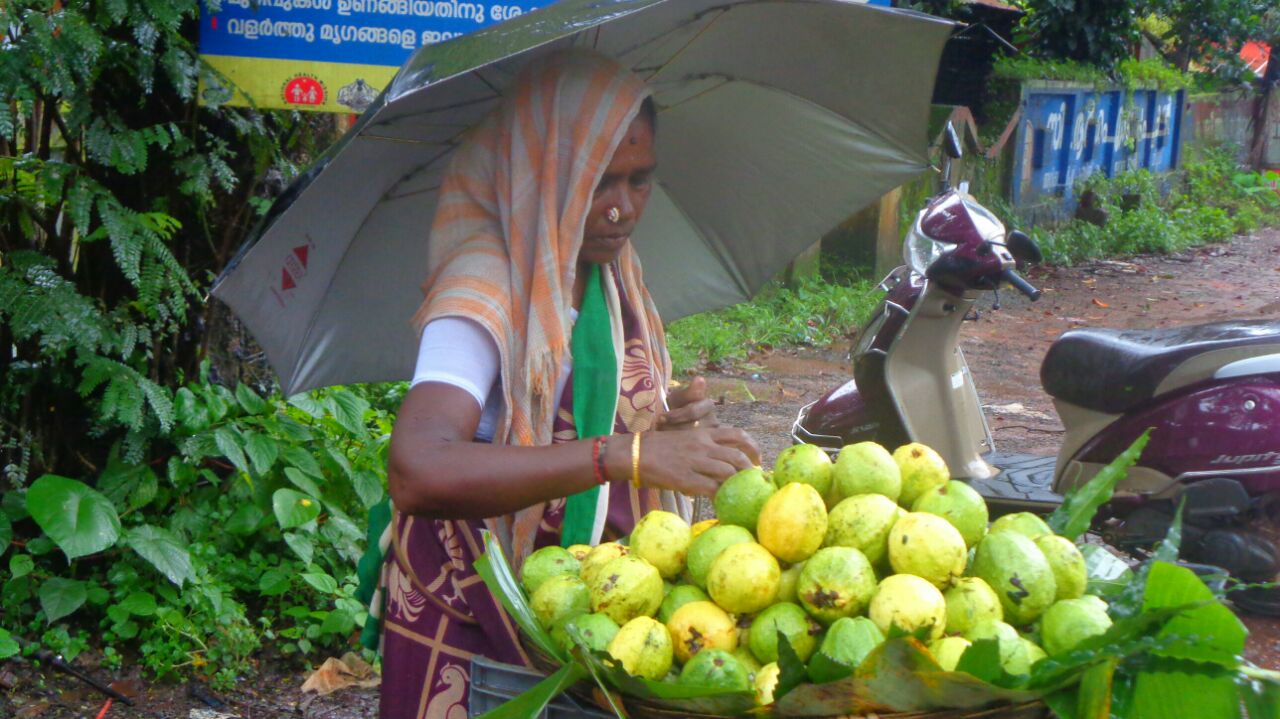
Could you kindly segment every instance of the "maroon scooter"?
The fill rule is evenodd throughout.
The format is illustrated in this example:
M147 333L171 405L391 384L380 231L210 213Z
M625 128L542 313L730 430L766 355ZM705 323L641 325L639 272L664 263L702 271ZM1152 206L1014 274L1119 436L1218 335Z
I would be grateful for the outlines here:
M856 338L851 354L854 379L802 408L792 430L793 442L817 444L834 453L847 444L872 440L890 448L914 441L933 447L946 461L954 477L968 482L986 498L994 514L1016 511L1048 512L1060 505L1063 493L1088 481L1150 427L1153 431L1146 449L1095 526L1113 546L1140 552L1164 537L1178 505L1184 502L1183 558L1220 567L1242 582L1272 582L1280 568L1280 323L1272 321L1235 321L1169 328L1129 330L1093 328L1068 331L1053 343L1041 366L1041 382L1065 426L1064 444L1056 457L997 452L958 340L960 328L981 293L1010 286L1035 301L1041 293L1018 274L1018 267L1041 261L1038 246L1022 232L1011 232L962 188L947 188L922 209L904 241L905 265L894 270L880 285L886 295ZM1257 612L1280 614L1280 591L1246 590L1232 593L1237 605ZM947 153L958 157L958 142Z

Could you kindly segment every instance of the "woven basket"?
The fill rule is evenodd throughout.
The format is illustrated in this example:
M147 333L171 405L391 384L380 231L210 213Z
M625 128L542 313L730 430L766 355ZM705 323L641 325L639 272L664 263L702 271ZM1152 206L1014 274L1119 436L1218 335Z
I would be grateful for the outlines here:
M1046 705L1041 702L1025 703L966 710L950 709L921 712L878 713L858 715L840 715L832 717L809 717L805 719L1045 719L1050 716ZM675 710L644 700L614 693L615 702L621 698L626 714L632 719L725 719L717 715L694 714L684 710ZM569 691L575 698L587 704L597 706L607 712L612 711L598 687L587 683L581 683ZM525 650L535 668L547 674L552 673L560 668L559 662L541 651L533 642L523 641ZM778 719L786 719L781 715L773 715Z

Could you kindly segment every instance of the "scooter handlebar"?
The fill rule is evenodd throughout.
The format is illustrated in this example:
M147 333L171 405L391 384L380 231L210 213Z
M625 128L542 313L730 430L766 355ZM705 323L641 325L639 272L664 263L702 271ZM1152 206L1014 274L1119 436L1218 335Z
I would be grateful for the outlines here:
M1034 302L1041 297L1042 292L1030 284L1013 269L1006 269L1000 274L1003 280L1021 292Z

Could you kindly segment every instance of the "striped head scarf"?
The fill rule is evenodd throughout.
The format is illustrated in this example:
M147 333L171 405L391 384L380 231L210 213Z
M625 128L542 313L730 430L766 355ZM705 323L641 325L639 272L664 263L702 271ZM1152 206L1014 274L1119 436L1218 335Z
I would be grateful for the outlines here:
M428 250L428 276L423 288L427 297L413 319L418 330L438 317L455 316L473 319L490 333L499 349L504 407L494 442L530 446L550 445L557 405L556 382L570 340L572 291L586 218L595 188L649 91L643 81L611 59L590 51L574 50L538 58L520 74L498 107L467 136L455 153L441 187ZM660 319L642 280L640 263L629 244L619 259L620 293L632 298L648 339L646 350L657 388L664 392L671 371ZM529 551L545 507L536 505L513 516L485 520L518 565Z

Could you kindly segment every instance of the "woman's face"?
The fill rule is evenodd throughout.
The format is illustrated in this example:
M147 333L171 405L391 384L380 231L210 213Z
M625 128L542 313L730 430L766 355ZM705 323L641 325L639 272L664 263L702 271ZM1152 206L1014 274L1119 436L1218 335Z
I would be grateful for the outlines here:
M656 166L653 128L644 113L640 113L632 122L606 169L594 193L585 223L583 244L578 258L581 263L606 264L617 259L629 239L645 208L650 195L652 176Z

